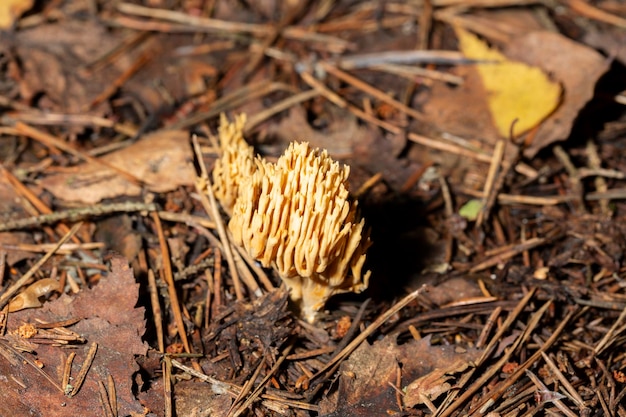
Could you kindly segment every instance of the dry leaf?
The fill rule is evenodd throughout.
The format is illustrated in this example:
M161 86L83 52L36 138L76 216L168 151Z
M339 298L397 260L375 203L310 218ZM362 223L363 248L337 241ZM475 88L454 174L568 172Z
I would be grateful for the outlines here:
M105 161L130 173L145 183L146 188L153 192L170 192L180 186L193 184L195 173L192 163L191 147L188 142L188 133L183 131L160 131L147 136L131 146L102 157ZM139 185L132 183L112 170L101 165L92 163L86 163L76 167L76 172L62 173L49 176L41 180L41 185L59 199L90 204L96 203L104 199L122 196L138 196L142 190Z
M464 358L457 360L449 366L442 368L436 368L431 372L415 380L408 385L405 390L405 395L403 399L405 406L412 407L417 404L423 403L427 400L434 401L442 394L450 390L452 386L448 381L453 379L453 374L464 372L471 364Z
M388 410L397 410L396 392L390 385L395 385L398 369L401 369L402 381L417 381L421 377L430 375L438 369L443 369L444 374L450 375L461 372L482 353L477 349L470 349L460 352L456 351L453 346L432 346L428 337L398 345L394 337L387 336L371 345L364 343L340 366L339 385L336 395L322 401L320 414L330 417L348 416L377 416L388 415Z
M567 139L570 134L575 120L580 112L594 95L596 84L600 78L610 67L611 61L592 48L569 39L561 34L543 31L529 33L512 40L505 48L506 54L513 59L522 60L530 65L536 65L549 72L554 78L559 80L564 90L563 101L557 110L543 123L539 127L532 143L524 151L524 155L529 158L533 157L538 151L555 142Z
M10 29L13 25L16 19L33 6L33 0L2 0L0 3L0 29Z
M558 107L562 91L559 84L550 80L548 76L539 68L508 60L505 56L493 48L489 48L487 44L474 35L457 27L456 32L459 39L460 48L466 57L472 59L490 61L476 65L487 94L487 99L493 120L500 135L504 137L509 137L513 125L513 137L518 136L536 126L549 116Z
M45 303L41 309L29 309L10 314L8 326L9 333L13 333L22 323L37 323L39 319L47 324L75 318L83 319L69 328L86 340L87 344L76 344L71 349L77 356L73 364L71 376L76 377L91 343L98 343L98 349L84 384L78 394L71 398L67 397L30 366L20 361L13 363L0 359L0 375L11 375L0 390L0 401L3 405L0 415L4 416L4 410L12 410L12 415L22 415L56 417L72 415L102 415L102 407L98 398L98 381L106 381L108 376L112 376L115 382L119 415L130 415L134 413L140 413L144 410L133 394L133 374L139 370L134 356L147 354L148 346L141 339L145 329L145 308L136 307L139 289L132 270L125 259L116 257L111 260L111 270L94 288L81 290L75 297L64 295L54 301ZM60 385L63 366L70 349L48 344L37 344L33 353L22 354L32 359L36 359L44 366L42 370ZM0 354L7 354L4 348L0 338ZM30 343L34 339L30 339L21 343Z

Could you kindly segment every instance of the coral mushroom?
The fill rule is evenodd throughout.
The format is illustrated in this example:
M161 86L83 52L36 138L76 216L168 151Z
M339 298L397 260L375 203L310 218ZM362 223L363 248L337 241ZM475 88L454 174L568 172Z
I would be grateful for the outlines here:
M350 167L340 165L329 157L327 152L313 149L306 143L293 143L274 165L257 159L254 172L246 179L241 180L229 225L235 242L243 247L266 267L273 266L290 290L291 299L297 303L303 316L310 321L314 320L315 314L332 295L345 292L360 292L368 287L369 272L362 272L366 251L371 243L363 221L357 215L357 203L349 198L346 182Z
M237 197L240 182L250 176L255 170L254 151L245 141L243 137L243 129L246 119L245 114L241 114L236 118L234 123L230 123L222 113L220 127L218 132L219 140L219 144L222 151L221 157L217 160L212 173L213 177L213 189L216 197L226 212L230 214Z

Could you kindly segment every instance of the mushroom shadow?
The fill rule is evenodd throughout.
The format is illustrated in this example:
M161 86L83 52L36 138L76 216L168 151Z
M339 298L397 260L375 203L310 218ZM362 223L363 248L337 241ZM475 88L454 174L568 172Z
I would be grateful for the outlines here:
M426 218L425 203L422 199L404 195L398 195L384 200L361 203L362 213L371 231L371 237L373 244L368 251L366 266L372 272L368 290L363 294L376 300L387 300L406 294L406 287L416 287L420 285L419 280L420 274L427 265L432 263L432 258L437 254L437 248L430 244L426 235L430 226Z

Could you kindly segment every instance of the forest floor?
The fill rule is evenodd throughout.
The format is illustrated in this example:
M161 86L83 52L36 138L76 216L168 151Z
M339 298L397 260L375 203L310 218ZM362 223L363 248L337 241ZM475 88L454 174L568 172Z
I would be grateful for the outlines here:
M619 1L545 0L286 1L158 0L131 1L13 0L0 3L0 399L0 416L483 416L626 416L626 5ZM358 291L331 296L314 317L303 320L294 301L299 295L282 284L276 259L262 262L228 230L230 209L212 189L213 167L225 155L224 130L233 127L241 114L246 116L240 132L265 166L279 166L290 143L303 140L349 168L350 214L365 219L360 242L371 240L362 274L352 268L341 288ZM315 250L297 243L307 257Z

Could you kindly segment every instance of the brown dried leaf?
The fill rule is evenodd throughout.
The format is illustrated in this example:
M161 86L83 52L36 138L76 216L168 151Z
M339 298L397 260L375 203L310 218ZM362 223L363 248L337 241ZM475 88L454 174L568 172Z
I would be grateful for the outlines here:
M191 163L192 155L188 140L188 133L183 131L159 131L147 136L138 142L126 148L102 157L105 161L130 173L144 182L151 192L167 192L181 186L194 184L195 172ZM87 163L76 167L76 173L64 173L52 175L41 180L41 185L61 200L93 204L105 199L123 196L139 196L143 188L130 182L112 170L97 164Z
M444 368L436 368L431 372L411 382L406 388L403 400L405 406L412 407L417 404L423 403L427 400L434 401L442 394L450 390L452 386L448 381L454 378L453 374L465 371L471 365L466 358L460 358L450 365Z
M106 381L107 376L111 375L116 385L117 398L120 416L144 411L132 393L133 375L139 368L134 359L134 355L146 355L147 345L140 340L145 330L144 307L135 308L138 297L138 285L125 259L118 257L111 261L111 271L94 289L85 289L74 297L65 295L37 310L25 310L9 315L8 329L13 332L24 322L36 323L35 318L47 322L56 322L73 318L84 318L70 329L87 340L87 345L78 345L73 351L77 353L72 370L72 376L76 376L91 344L98 343L98 350L83 386L76 396L68 398L31 367L20 362L13 364L5 360L0 360L0 374L10 376L5 389L0 390L0 400L4 404L10 404L16 408L7 411L7 415L26 415L19 410L28 409L27 415L51 417L73 415L102 415L102 410L98 397L98 381ZM70 352L60 347L43 344L35 346L36 358L44 364L43 371L60 384L64 361Z
M562 84L564 91L563 101L559 108L546 120L539 127L532 143L524 152L525 156L532 157L545 147L557 141L565 140L569 136L574 122L580 111L593 96L596 82L608 69L610 65L610 61L591 48L571 40L559 34L545 31L537 31L515 38L508 45L505 52L510 57L541 68L550 74Z
M364 343L340 366L339 391L334 399L326 399L321 403L322 415L329 417L350 415L357 416L388 415L388 411L397 410L396 392L389 384L395 385L397 370L401 363L402 381L413 381L438 369L448 369L452 363L455 369L461 369L463 363L467 364L477 358L482 351L475 349L457 353L454 346L431 346L429 336L418 341L412 340L404 345L398 345L393 337L387 337L371 345Z

